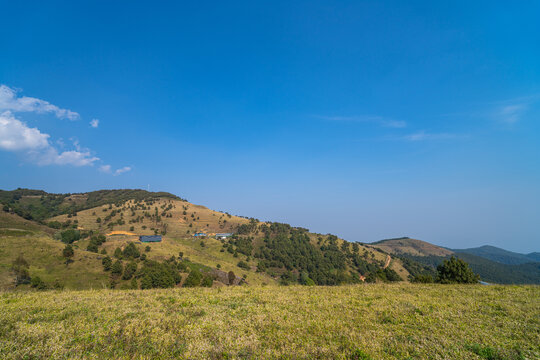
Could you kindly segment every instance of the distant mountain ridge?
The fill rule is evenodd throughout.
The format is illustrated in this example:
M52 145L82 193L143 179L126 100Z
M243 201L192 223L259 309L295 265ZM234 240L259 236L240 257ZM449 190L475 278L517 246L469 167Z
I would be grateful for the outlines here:
M538 253L523 254L502 249L494 246L488 245L478 247L474 248L460 249L451 249L456 253L465 253L478 256L483 258L504 264L511 265L516 265L540 261L540 254Z
M540 284L540 262L535 260L538 253L532 253L527 255L512 252L492 246L483 246L478 248L454 250L442 247L420 240L403 237L401 238L385 239L369 244L374 247L391 254L402 259L405 267L411 275L426 274L433 275L438 264L451 256L456 256L469 263L472 269L481 276L482 280L494 283ZM417 267L417 263L424 264L424 268Z

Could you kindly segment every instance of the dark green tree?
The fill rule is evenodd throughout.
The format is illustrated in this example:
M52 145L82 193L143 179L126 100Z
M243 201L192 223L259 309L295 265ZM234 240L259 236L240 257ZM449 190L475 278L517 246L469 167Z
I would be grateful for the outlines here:
M118 260L114 262L111 268L111 273L115 275L121 275L123 271L123 266L121 261L119 260Z
M102 259L102 263L104 270L105 271L109 271L111 269L112 265L112 259L108 256L107 256Z
M133 242L130 242L124 249L123 254L124 258L136 258L140 257L140 253L138 249Z
M31 286L36 289L39 290L45 290L47 289L47 285L46 284L39 276L34 276L36 277L32 277L31 282Z
M74 255L74 251L71 245L69 244L67 244L63 250L62 254L63 256L66 260L66 264L72 262L72 258Z
M123 274L123 278L124 280L128 280L131 279L136 272L137 270L137 264L134 262L129 262L125 267Z
M479 275L475 274L470 267L466 262L453 256L448 260L444 260L437 268L438 273L436 282L444 284L453 284L458 283L463 284L478 283L480 279Z

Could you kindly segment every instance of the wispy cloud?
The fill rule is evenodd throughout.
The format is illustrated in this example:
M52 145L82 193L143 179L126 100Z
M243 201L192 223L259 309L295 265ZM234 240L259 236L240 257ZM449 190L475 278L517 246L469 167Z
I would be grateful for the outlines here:
M111 166L112 165L103 165L101 166L100 166L99 170L104 173L111 174L114 176L117 176L130 171L133 169L131 167L127 166L117 169L114 172L113 170Z
M0 110L6 111L19 112L51 113L52 113L57 117L61 119L66 118L70 120L76 120L80 118L79 114L70 110L61 108L43 100L26 96L18 97L16 90L5 85L0 85Z
M92 119L90 122L90 126L93 128L98 128L99 124L99 119Z
M131 167L127 166L116 170L114 173L115 176L117 176L127 172L131 171Z
M520 104L515 104L507 105L500 107L497 111L497 116L499 120L505 123L509 124L513 124L519 121L528 108L527 104L522 103Z
M102 172L107 173L111 173L111 165L103 165L99 167L99 170Z
M411 134L405 135L399 139L415 142L423 141L446 140L452 140L468 138L470 136L466 134L446 133L429 133L423 130Z
M405 121L388 118L380 116L363 115L359 116L314 116L317 118L330 121L352 122L365 123L370 123L378 125L383 127L394 128L404 128L408 125Z

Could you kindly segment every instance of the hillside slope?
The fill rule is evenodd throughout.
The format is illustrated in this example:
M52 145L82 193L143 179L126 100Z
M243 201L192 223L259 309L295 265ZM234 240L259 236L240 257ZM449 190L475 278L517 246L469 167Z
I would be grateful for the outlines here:
M3 242L11 249L1 261L4 273L9 272L10 264L19 253L23 253L31 265L30 274L43 274L46 282L54 280L44 269L62 265L75 271L82 255L94 259L83 266L89 274L98 272L115 287L127 288L136 284L142 286L140 277L135 283L129 278L108 276L101 264L104 257L122 260L124 268L130 262L140 270L146 264L141 258L177 266L183 271L181 285L194 268L227 284L227 273L233 272L238 281L253 285L296 283L330 285L368 281L387 281L406 280L409 274L399 259L391 259L389 267L385 268L386 254L377 249L347 242L332 235L312 234L307 229L297 228L284 224L263 222L216 211L190 203L174 195L130 190L101 191L84 194L49 194L33 190L20 190L14 197L12 192L5 204L6 216L19 219L37 228L23 236L12 235ZM75 252L75 262L66 266L60 252L65 245L60 241L71 242ZM85 275L83 270L79 282L73 288L87 288L102 284L103 277L98 277L84 284ZM162 242L141 244L138 240L138 235L162 235ZM12 213L17 209L28 212L29 217L39 217L46 226L19 217ZM46 258L55 264L48 266L30 247L37 246L50 253ZM121 255L133 243L141 257L121 259ZM235 233L231 238L217 239L215 233ZM55 197L63 200L52 206L48 200ZM50 211L51 217L42 217L44 212ZM102 241L97 241L97 235L105 235ZM196 233L206 235L197 238ZM66 281L68 287L74 283Z

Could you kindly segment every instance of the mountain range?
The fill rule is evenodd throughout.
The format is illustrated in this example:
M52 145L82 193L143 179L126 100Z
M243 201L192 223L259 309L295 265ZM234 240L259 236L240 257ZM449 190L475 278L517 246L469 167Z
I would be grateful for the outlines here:
M424 272L434 274L436 266L446 259L452 256L460 258L468 263L474 271L480 275L483 281L491 283L529 283L540 284L540 263L538 259L538 253L522 254L487 245L475 248L463 249L452 249L439 246L420 240L404 237L400 238L382 240L369 244L374 247L380 249L401 259L410 273L415 274ZM418 264L423 265L418 268Z
M13 288L16 282L13 265L21 256L27 264L30 276L38 277L46 283L77 289L107 287L128 288L142 285L142 275L149 267L166 269L172 266L181 270L176 286L186 286L190 274L201 272L211 286L238 284L270 285L275 284L336 285L347 283L409 281L421 274L435 275L436 266L451 256L457 256L468 262L484 281L495 283L540 283L540 266L537 253L520 254L489 246L471 249L448 249L423 241L405 238L383 240L373 243L361 243L349 242L334 235L313 233L306 229L281 223L267 222L210 209L165 192L151 192L136 189L108 190L71 194L52 194L41 190L17 189L10 191L0 190L0 288ZM138 276L113 276L105 264L110 261L118 262L125 269L129 268ZM140 243L139 236L156 235L161 237L161 241L153 243ZM66 261L62 251L69 244L73 249L73 256ZM196 280L196 284L205 284L203 280Z

